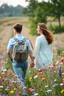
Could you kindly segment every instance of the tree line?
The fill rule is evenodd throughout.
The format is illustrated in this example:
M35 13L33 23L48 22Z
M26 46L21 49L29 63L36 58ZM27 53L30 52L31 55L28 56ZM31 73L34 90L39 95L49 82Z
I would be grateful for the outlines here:
M23 7L19 5L15 7L11 5L12 6L10 6L6 4L2 4L0 7L0 17L2 17L7 16L5 17L10 16L8 17L17 16L23 16L26 15L22 13Z

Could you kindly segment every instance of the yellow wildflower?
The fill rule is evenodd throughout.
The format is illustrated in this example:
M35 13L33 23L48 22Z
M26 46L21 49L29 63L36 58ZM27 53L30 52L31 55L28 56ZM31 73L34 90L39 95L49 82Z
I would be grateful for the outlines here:
M32 81L32 77L31 78L30 76L29 81Z
M3 89L0 88L0 93Z
M23 86L18 86L19 89L23 88L21 87Z
M53 53L57 53L57 49L55 47L53 50Z
M42 80L45 80L46 79L44 75L42 78Z
M60 91L62 92L60 93L64 93L64 89Z
M9 84L9 86L13 86L13 84Z
M10 93L13 94L14 92L14 90L11 90Z
M15 91L16 89L17 88L12 89Z
M2 73L2 75L6 73L2 72L1 75Z

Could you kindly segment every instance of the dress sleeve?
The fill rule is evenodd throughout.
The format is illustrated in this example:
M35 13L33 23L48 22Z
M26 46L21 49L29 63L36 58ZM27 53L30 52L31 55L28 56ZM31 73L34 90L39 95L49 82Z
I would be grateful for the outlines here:
M33 57L36 57L40 49L40 39L37 37L36 39L35 46L33 54Z

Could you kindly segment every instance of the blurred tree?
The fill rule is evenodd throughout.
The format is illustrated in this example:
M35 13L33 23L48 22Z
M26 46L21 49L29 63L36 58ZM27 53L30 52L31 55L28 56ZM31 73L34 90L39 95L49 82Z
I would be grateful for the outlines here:
M42 3L38 3L38 7L35 9L34 13L34 17L30 19L30 33L33 35L37 35L37 24L40 23L44 22L45 24L47 21L47 13L48 15L47 10L47 3L45 2L40 2Z
M25 0L29 2L29 4L25 9L24 7L23 13L27 14L30 18L29 22L30 20L30 32L32 35L36 35L37 33L37 29L36 31L37 25L39 22L45 22L46 23L47 9L47 3L43 1L44 2L38 2L38 0Z
M8 16L12 17L10 16L24 16L24 14L22 12L23 7L19 5L15 7L7 5L8 4L4 4L0 6L0 17Z
M9 9L9 6L7 4L3 4L0 8L0 13L6 13L4 12L8 13Z
M49 14L49 16L53 16L57 18L59 23L59 27L61 28L61 20L60 19L62 18L60 17L64 15L64 0L48 0L48 6L49 10L48 8Z
M38 1L36 0L27 0L25 1L30 3L29 4L26 8L23 9L23 13L31 17L34 17L34 12L37 7Z

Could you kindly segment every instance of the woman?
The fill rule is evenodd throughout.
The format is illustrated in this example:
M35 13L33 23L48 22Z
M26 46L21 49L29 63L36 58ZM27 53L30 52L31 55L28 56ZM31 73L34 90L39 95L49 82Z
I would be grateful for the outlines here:
M43 23L38 23L37 30L38 34L39 34L41 35L37 37L36 40L35 47L33 55L33 57L32 61L34 62L35 57L36 58L36 62L35 66L37 70L39 70L43 68L45 68L45 69L50 65L52 64L53 55L52 44L54 40L54 38L53 34L49 31L48 30L45 24Z

